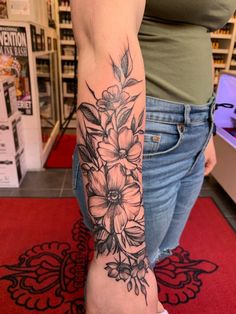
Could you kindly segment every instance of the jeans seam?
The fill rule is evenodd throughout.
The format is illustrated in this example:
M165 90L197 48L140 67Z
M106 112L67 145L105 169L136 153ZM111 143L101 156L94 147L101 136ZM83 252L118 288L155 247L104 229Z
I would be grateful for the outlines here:
M201 150L196 157L196 158L193 164L187 173L190 173L197 163L200 158L201 155L204 154L205 149L209 142L212 134L213 128L213 122L211 122L211 124L209 132L204 144Z

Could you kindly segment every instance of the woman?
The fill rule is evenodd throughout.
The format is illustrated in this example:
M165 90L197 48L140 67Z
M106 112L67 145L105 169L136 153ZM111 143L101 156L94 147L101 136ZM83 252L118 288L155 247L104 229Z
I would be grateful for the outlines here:
M87 283L87 298L86 310L88 314L96 313L143 313L151 314L166 312L162 306L156 299L157 295L155 277L152 270L155 262L171 254L171 250L177 246L191 209L200 191L204 177L211 171L216 162L214 146L212 137L214 102L212 77L210 32L223 26L233 13L236 7L236 0L199 1L192 3L185 0L174 2L170 0L116 0L110 1L72 0L72 17L74 33L79 53L78 134L78 144L75 150L73 167L74 171L74 189L79 200L86 224L94 234L95 244L95 256L90 266ZM144 207L145 209L145 229L144 226Z

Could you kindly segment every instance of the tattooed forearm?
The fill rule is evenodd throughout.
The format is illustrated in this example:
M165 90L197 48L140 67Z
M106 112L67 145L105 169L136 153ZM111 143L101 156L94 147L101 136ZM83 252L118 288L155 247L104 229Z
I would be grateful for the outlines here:
M110 58L115 84L106 88L99 97L86 81L86 85L94 100L90 103L86 102L81 103L78 110L79 120L79 141L78 145L81 164L86 180L86 191L88 208L94 225L95 251L97 255L113 255L113 261L107 263L105 269L109 277L113 278L118 281L124 281L129 292L133 290L136 295L143 294L147 301L147 288L148 284L145 278L149 268L148 260L145 255L144 220L144 215L142 189L142 152L144 128L144 111L137 116L134 112L134 106L138 101L142 90L136 93L130 91L139 89L140 81L132 76L133 68L133 61L128 47L124 53L118 65ZM138 88L133 88L136 84Z

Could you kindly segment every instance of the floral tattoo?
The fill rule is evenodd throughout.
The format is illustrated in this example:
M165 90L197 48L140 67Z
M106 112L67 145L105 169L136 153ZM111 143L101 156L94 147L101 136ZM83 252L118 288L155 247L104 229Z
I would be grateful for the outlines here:
M79 140L78 147L81 166L86 179L87 204L94 227L95 248L97 256L102 255L117 254L113 262L107 263L105 269L109 277L113 278L117 281L123 281L127 286L127 291L133 291L136 295L143 294L147 303L147 291L148 283L145 278L149 268L148 260L145 254L144 221L144 216L142 188L140 184L142 172L142 149L144 110L137 119L132 110L141 93L132 96L129 92L131 86L137 85L141 82L131 76L133 69L133 61L128 47L117 66L111 57L111 63L113 74L118 84L109 87L101 93L101 98L97 98L95 93L87 83L88 88L94 99L94 103L81 103L78 109L79 121L78 129L79 133Z

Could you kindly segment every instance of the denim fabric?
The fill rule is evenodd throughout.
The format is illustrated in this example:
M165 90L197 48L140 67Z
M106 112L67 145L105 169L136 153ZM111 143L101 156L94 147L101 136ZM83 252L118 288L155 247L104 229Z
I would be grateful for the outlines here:
M213 96L208 103L202 105L182 104L146 96L146 126L144 140L143 171L144 204L145 212L145 231L147 251L151 265L154 265L156 261L171 255L171 250L178 246L182 232L184 228L191 210L199 194L204 178L204 150L211 136L213 129L213 115L215 107L215 97ZM73 185L74 193L78 200L84 217L84 221L88 228L92 230L92 226L86 206L83 190L81 172L78 161L78 152L76 146L73 157Z

